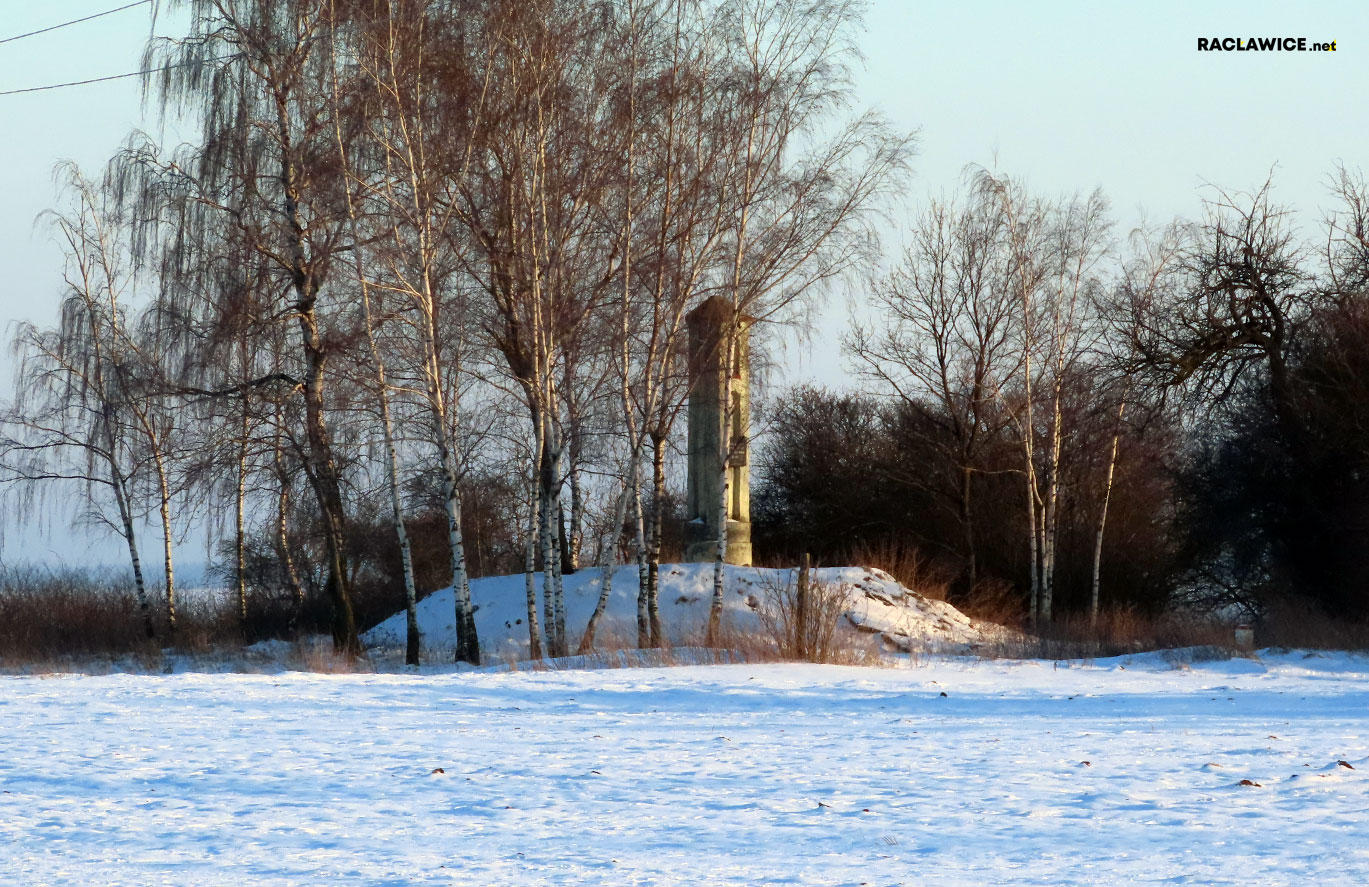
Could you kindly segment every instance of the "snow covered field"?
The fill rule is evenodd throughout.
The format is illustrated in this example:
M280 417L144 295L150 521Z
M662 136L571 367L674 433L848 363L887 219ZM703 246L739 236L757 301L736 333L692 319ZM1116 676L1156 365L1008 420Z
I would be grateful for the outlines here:
M1294 653L1173 668L1155 656L1078 665L940 660L900 669L759 665L581 672L330 676L317 674L0 677L0 882L6 885L524 885L769 884L856 885L1364 884L1369 869L1369 659Z

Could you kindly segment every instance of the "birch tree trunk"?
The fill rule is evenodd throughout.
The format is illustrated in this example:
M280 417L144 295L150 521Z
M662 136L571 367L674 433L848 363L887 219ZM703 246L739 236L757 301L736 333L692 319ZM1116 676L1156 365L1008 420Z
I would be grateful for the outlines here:
M140 559L137 547L133 519L124 476L115 459L115 438L111 430L106 432L109 445L109 456L108 463L111 475L111 485L114 492L134 576L135 593L140 612L143 618L146 637L150 639L156 635Z
M453 578L455 621L457 628L457 660L477 665L481 662L478 637L474 619L461 525L461 503L454 463L454 457L443 433L439 447L442 464L444 493Z
M733 317L725 324L722 340L719 344L721 368L719 383L721 404L720 417L720 439L722 446L720 494L716 512L718 524L714 566L714 578L705 645L713 648L721 642L721 626L724 601L725 564L728 538L728 517L731 494L730 479L732 408L732 391L731 386L734 352L736 312L734 305Z
M145 624L145 631L148 638L155 637L155 632L152 617L134 531L133 521L128 506L127 495L122 478L116 481L115 490L122 521L124 534L131 561L134 578L136 599Z
M1041 592L1039 566L1038 523L1035 474L1032 465L1032 457L1029 447L1026 457L1028 467L1026 472L1027 482L1026 486L1027 502L1030 584L1030 623L1034 628L1038 623Z
M246 468L248 441L248 419L244 403L242 428L237 461L237 477L235 489L235 582L237 595L239 624L245 629L248 618L246 580L245 533L245 498L247 473Z
M626 515L629 499L635 484L632 475L636 469L636 458L631 458L629 464L628 477L624 479L624 485L617 498L613 515L612 536L606 552L600 561L601 575L600 594L581 640L577 653L581 655L587 655L593 651L598 625L604 614L611 596L612 584L618 561L618 542Z
M278 484L277 507L277 535L286 582L292 598L293 605L289 621L288 630L291 636L297 636L299 624L305 602L303 585L300 579L291 550L288 529L288 516L290 500L290 478L284 466L280 436L282 418L279 404L276 408L276 428L273 459Z
M567 474L571 493L571 503L565 550L566 555L563 570L573 573L580 568L580 559L583 540L584 503L581 479L579 430L570 438L570 460Z
M537 610L536 569L536 545L538 521L538 494L534 491L529 506L529 518L525 543L525 586L529 640L529 655L531 659L536 660L543 658L542 640Z
M1005 191L1003 198L1012 241L1022 316L1023 417L1021 428L1026 486L1028 527L1030 583L1030 622L1033 627L1038 626L1042 593L1040 564L1038 508L1040 496L1035 460L1034 388L1033 384L1032 351L1034 347L1031 284L1028 279L1030 258L1018 226L1012 199Z
M164 453L157 438L151 437L154 466L157 475L159 496L159 513L162 531L163 553L167 600L166 605L169 631L174 634L177 628L176 588L172 549L173 534L170 511L170 494Z
M1051 446L1047 468L1048 472L1046 499L1042 524L1043 539L1041 596L1041 619L1049 623L1053 616L1053 592L1058 533L1058 505L1060 485L1059 470L1063 433L1062 399L1061 382L1057 376L1053 393Z
M276 101L277 126L282 148L280 157L281 211L284 220L286 257L294 299L291 306L296 318L305 365L302 393L305 406L305 429L309 445L305 460L306 474L315 493L323 525L327 555L327 589L334 605L333 637L335 649L350 657L360 655L361 647L350 593L346 554L345 529L346 514L338 469L334 459L325 403L325 369L331 350L320 329L317 310L321 281L308 257L305 244L305 224L300 214L301 186L290 135L294 130L284 96Z
M548 444L546 430L539 411L534 418L537 444L536 482L537 498L537 545L543 568L542 608L543 631L546 637L546 653L552 657L556 656L555 624L553 595L550 581L546 571L550 569L549 519L548 515L549 503L546 478L548 458Z
M557 489L559 478L559 444L554 425L549 416L549 410L542 410L540 418L543 429L543 455L539 495L541 508L540 544L544 576L543 589L544 613L547 623L548 646L553 657L569 655L564 632L565 619L562 593L559 548L559 523L560 503Z
M637 644L639 649L648 649L651 645L650 606L648 591L649 556L647 552L644 507L642 495L639 466L634 465L632 476L632 495L634 547L638 578L637 615Z
M456 660L474 665L480 665L480 648L471 596L461 519L462 506L454 444L452 440L445 393L442 386L436 335L436 307L433 301L434 293L426 266L423 272L426 317L424 324L424 343L427 350L426 371L428 378L428 394L441 470L450 551L456 634ZM454 396L451 413L456 414L458 406Z
M460 358L455 359L450 406L444 388L438 326L437 289L434 285L433 271L435 240L433 202L428 187L427 148L422 116L416 117L412 128L402 107L398 107L397 122L403 137L403 155L408 173L414 227L417 239L420 286L416 301L422 315L422 336L425 353L424 365L435 436L442 470L451 559L458 661L480 665L480 649L472 602L461 517L462 508L454 431L459 427L460 407L459 396ZM392 63L396 47L392 37L390 51ZM421 85L417 92L417 102L423 102ZM396 97L400 95L399 85L395 82L393 92ZM394 10L392 6L389 11L393 22Z
M1105 529L1120 443L1121 428L1127 401L1123 399L1119 406L1116 429L1112 445L1100 518L1095 540L1093 557L1090 610L1090 625L1096 628L1099 614L1101 561Z
M551 451L551 467L553 484L549 501L548 516L552 534L550 541L553 556L550 565L550 577L552 587L554 626L558 656L563 657L569 655L564 598L564 590L560 556L561 542L561 524L560 517L562 505L560 493L561 483L561 442L553 427L553 439L557 442Z
M154 417L150 415L146 405L130 404L130 410L136 415L148 445L157 482L158 511L161 529L163 564L166 586L166 611L168 631L173 636L177 629L177 597L173 553L173 531L170 506L171 497L163 438L157 431ZM123 494L126 498L128 493L125 485Z
M656 647L664 646L664 641L659 609L660 562L661 558L664 512L666 504L665 458L667 441L664 435L657 433L652 435L653 471L653 509L646 593L651 646Z

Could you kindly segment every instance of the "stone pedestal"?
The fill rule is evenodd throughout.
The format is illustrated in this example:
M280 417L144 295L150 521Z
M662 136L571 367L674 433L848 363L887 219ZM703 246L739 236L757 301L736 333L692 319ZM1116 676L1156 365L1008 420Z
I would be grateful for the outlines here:
M749 328L754 319L743 316L735 320L730 301L721 297L711 297L688 315L690 390L688 409L688 477L685 561L710 562L716 558L719 510L723 494L723 463L727 460L727 535L726 562L745 566L752 563L749 500ZM730 409L724 411L725 398L730 399Z

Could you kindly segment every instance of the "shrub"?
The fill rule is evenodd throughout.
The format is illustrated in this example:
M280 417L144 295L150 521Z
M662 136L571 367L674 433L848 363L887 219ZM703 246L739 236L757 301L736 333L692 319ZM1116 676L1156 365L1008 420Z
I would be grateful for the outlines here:
M838 645L840 627L853 595L849 585L821 580L806 567L787 573L768 574L763 581L764 598L759 604L757 611L763 630L777 647L782 658L814 662L836 662L841 652Z

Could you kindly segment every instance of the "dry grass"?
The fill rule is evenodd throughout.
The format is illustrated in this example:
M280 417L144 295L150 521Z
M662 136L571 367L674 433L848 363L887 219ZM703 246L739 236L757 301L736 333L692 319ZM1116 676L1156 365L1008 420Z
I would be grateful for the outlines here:
M1237 654L1231 625L1216 620L1172 615L1153 617L1128 609L1101 611L1096 624L1086 614L1066 616L1036 630L1008 632L992 643L976 648L976 653L984 658L1090 659L1181 648L1205 651L1204 656L1225 657Z
M290 643L287 663L291 669L321 674L342 674L371 673L376 670L373 664L365 657L349 657L335 650L331 639L321 636L315 636Z
M979 582L958 606L963 613L978 622L985 622L1014 629L1020 629L1025 621L1026 614L1021 597L1010 583L996 579L986 579Z
M1267 603L1264 617L1256 629L1256 647L1304 648L1308 649L1363 650L1369 649L1369 625L1334 618L1321 609L1305 600L1295 599L1276 599Z
M262 650L248 650L233 601L220 596L197 595L181 602L176 633L166 631L164 600L154 592L152 606L159 633L150 641L145 635L141 616L125 577L74 571L8 568L0 571L0 669L51 672L130 670L154 672L170 669L176 655L181 667L236 671L291 669L333 674L399 669L403 660L377 650L374 657L352 661L335 653L328 638L312 637ZM800 644L794 581L774 581L758 586L757 619L726 619L716 646L705 648L703 627L684 637L678 649L637 650L635 622L607 620L600 627L594 653L549 664L502 658L508 669L639 667L719 663L761 663L802 660L859 665L886 663L878 637L857 632L842 618L851 590L814 579L809 621ZM982 582L960 608L974 619L1007 627L997 638L974 651L984 658L1094 658L1176 648L1208 651L1199 655L1236 655L1232 624L1179 614L1152 616L1126 609L1103 611L1096 626L1085 616L1067 616L1037 632L1026 630L1020 597L1004 584ZM1271 602L1257 630L1256 646L1369 650L1369 626L1346 623L1297 600ZM911 587L936 594L938 573L916 555L891 549L869 560ZM424 662L431 667L450 664L452 651L425 647Z
M850 563L883 570L904 586L932 600L945 601L955 577L955 570L939 564L924 556L913 546L892 541L885 541L880 543L862 545L851 552Z
M152 646L146 637L133 597L124 593L112 577L90 576L69 571L6 569L0 572L0 659L9 662L56 660L70 655L109 656L148 652Z
M150 588L148 598L156 636L149 638L129 579L122 574L29 567L0 569L0 667L9 670L102 671L132 668L157 672L167 667L167 654L214 668L228 666L252 670L270 665L245 650L248 643L234 602L222 595L200 592L178 595L176 630L170 629L164 591ZM307 639L282 656L282 663L310 670L337 671L343 668L326 654L313 650L318 642Z
M739 662L754 663L781 662L784 658L768 635L752 626L740 626L725 616L714 644L709 647L706 628L703 624L682 637L678 649L700 651L710 650Z
M0 568L0 661L36 661L72 657L159 656L164 649L187 654L207 653L217 649L243 647L244 639L235 608L224 597L206 594L178 595L176 629L170 629L164 591L150 588L148 595L155 636L147 638L145 623L129 581L119 574L33 568Z
M1150 615L1126 608L1103 610L1096 624L1086 614L1068 615L1034 631L1023 625L1026 618L1019 601L1002 592L990 588L963 608L973 618L1010 627L1001 638L975 651L986 658L1096 658L1141 652L1189 649L1214 658L1246 654L1236 643L1234 623L1228 619L1183 612ZM1270 601L1255 631L1255 647L1337 650L1369 650L1369 626L1335 618L1300 598Z

